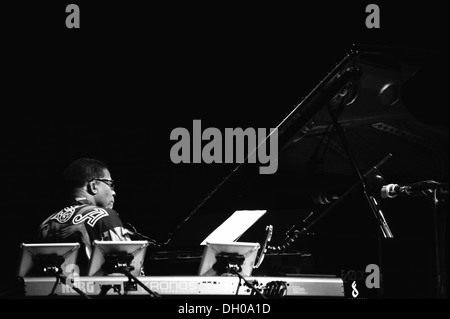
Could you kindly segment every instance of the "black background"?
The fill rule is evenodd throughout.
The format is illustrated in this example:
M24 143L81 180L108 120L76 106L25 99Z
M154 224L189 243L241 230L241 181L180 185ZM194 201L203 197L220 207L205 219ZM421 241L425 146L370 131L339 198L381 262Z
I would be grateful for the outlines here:
M80 157L98 158L109 164L113 179L117 181L116 211L141 232L163 242L176 227L229 172L233 166L224 164L173 164L170 159L170 132L177 127L192 128L192 119L201 119L203 128L210 127L275 127L343 56L353 43L429 49L436 53L427 72L429 76L415 100L408 105L409 111L420 120L434 127L448 127L448 1L378 3L381 11L381 29L368 29L365 25L367 1L355 1L302 3L295 6L256 3L244 6L237 4L173 4L163 7L126 2L102 2L94 4L80 1L81 29L65 28L65 3L25 3L2 6L2 106L1 110L2 226L1 238L4 250L1 257L2 287L13 281L20 243L27 241L40 222L61 206L58 177L70 160ZM433 232L430 203L420 198L386 203L386 212L406 211L400 216L390 216L396 239L383 245L385 253L386 298L434 298L434 277ZM341 209L351 215L336 214L326 221L320 239L312 243L317 259L316 273L340 273L349 270L364 270L366 264L377 263L377 228L363 199L356 196ZM205 228L193 232L201 236L209 234L207 221L216 217L205 217ZM283 228L296 221L288 213ZM449 176L436 176L446 181Z

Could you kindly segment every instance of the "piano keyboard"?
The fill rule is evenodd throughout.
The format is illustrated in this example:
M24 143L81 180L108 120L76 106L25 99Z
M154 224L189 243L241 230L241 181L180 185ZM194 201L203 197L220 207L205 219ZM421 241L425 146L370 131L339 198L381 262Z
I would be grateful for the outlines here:
M188 295L223 296L251 296L255 292L237 277L229 276L144 276L136 278L152 291L164 296L184 296ZM268 293L269 287L272 293L277 290L285 297L344 297L344 289L342 279L330 276L316 277L291 277L246 277L245 279L262 293ZM58 283L53 293L59 296L75 296L80 295L71 288L72 284L86 294L92 296L104 295L106 296L117 295L134 296L150 294L134 281L130 281L127 276L108 276L94 277L76 277L67 284ZM25 296L33 297L40 296L47 296L52 293L56 281L55 277L25 277L23 280Z

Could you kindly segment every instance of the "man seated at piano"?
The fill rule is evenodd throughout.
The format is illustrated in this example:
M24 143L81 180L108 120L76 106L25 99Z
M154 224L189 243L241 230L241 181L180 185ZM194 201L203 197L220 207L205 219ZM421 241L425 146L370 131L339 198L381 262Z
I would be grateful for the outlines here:
M63 188L68 197L64 207L51 215L41 224L35 238L36 242L52 243L71 242L80 242L80 249L77 262L81 276L86 274L92 251L92 244L94 240L113 241L131 241L130 234L123 224L119 215L113 208L116 193L114 189L114 181L107 165L100 160L87 158L79 158L70 163L63 173Z

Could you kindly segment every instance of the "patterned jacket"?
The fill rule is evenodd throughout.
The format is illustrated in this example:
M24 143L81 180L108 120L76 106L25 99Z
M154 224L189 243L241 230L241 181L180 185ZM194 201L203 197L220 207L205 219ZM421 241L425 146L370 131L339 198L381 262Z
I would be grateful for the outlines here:
M81 244L78 261L78 264L82 273L87 270L88 262L91 256L92 250L92 244L94 240L113 241L129 241L131 240L117 212L112 209L98 207L91 204L88 200L83 198L83 199L74 200L61 210L53 214L44 221L40 226L37 236L37 241L50 243L73 242L78 242Z

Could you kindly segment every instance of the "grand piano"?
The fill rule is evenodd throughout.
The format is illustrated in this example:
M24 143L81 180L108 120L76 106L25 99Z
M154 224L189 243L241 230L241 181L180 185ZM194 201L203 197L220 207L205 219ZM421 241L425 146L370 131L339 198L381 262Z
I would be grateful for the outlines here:
M446 217L438 212L448 196L448 184L442 183L448 180L448 132L420 120L408 106L418 102L421 97L425 75L421 73L433 56L433 52L412 49L355 45L337 63L313 89L278 125L279 171L273 175L259 175L257 166L247 163L237 164L178 224L162 242L148 248L144 267L146 276L140 278L149 288L162 295L171 296L185 295L194 296L255 296L255 292L235 277L225 276L207 277L197 276L204 248L198 244L235 211L241 209L268 209L267 213L238 239L243 242L259 242L262 248L258 257L265 259L248 279L263 295L272 283L283 283L285 297L321 297L342 298L351 296L351 284L357 282L368 296L383 296L391 278L399 275L393 257L404 242L416 248L423 245L435 249L437 258L431 269L434 274L430 277L437 287L423 289L438 290L438 294L447 293L447 262L445 252L447 248L439 237L445 230L432 227L433 219L429 216L430 230L419 229L418 242L426 237L426 243L417 244L416 239L411 239L410 227L417 227L416 223L389 212L407 213L418 205L423 212L428 206L419 202L420 196L414 197L408 204L398 198L391 201L380 198L380 186L390 183L402 183L412 185L424 181L435 181L417 195L433 190L440 207L435 209L435 223ZM126 277L84 277L78 279L86 293L99 295L104 285L130 296L146 295L139 285L129 285ZM53 278L24 278L25 296L45 296L54 283ZM365 287L366 267L370 264L378 264L383 273L381 288L371 290ZM61 285L56 289L59 294L76 295L76 292ZM269 240L268 227L272 229Z

